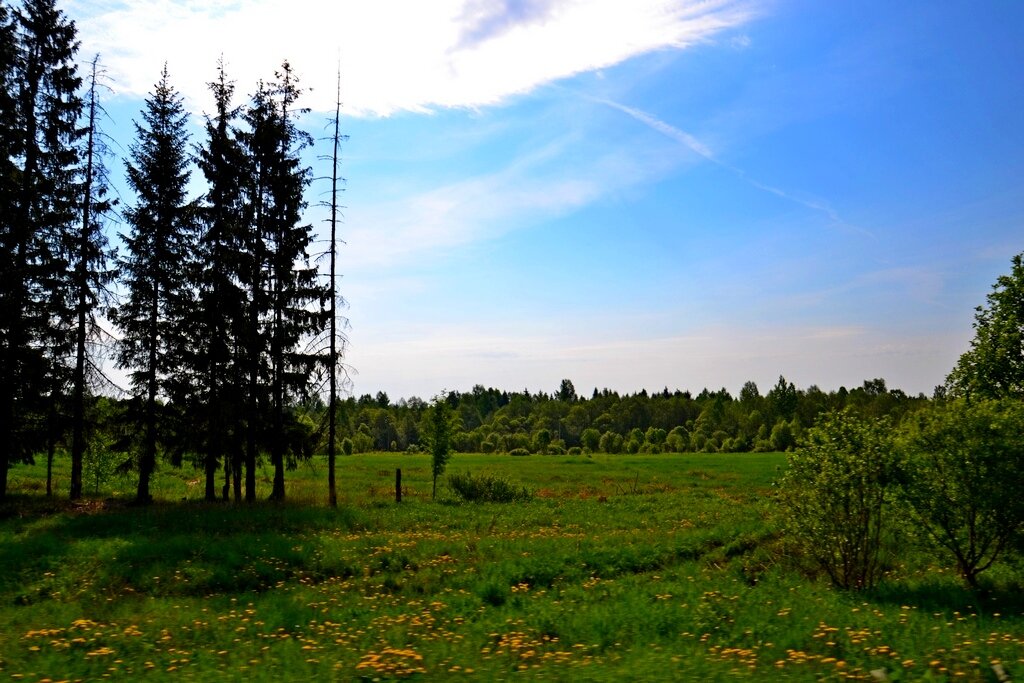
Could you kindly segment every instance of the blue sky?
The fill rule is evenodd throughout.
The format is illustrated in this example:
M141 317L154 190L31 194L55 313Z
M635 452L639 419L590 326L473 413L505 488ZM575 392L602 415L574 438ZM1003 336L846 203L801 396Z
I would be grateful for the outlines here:
M509 389L554 390L565 376L580 390L725 387L734 392L748 379L767 391L781 373L798 385L834 389L882 376L894 387L931 394L970 342L973 311L1024 244L1024 89L1020 88L1024 2L881 2L614 0L439 0L430 3L239 0L222 3L77 0L65 6L82 33L82 56L101 51L116 94L108 104L113 137L128 144L131 122L165 62L193 112L211 108L204 88L222 52L243 93L287 56L309 86L307 130L320 136L333 102L335 64L342 63L346 221L341 259L355 393L426 396L479 383ZM312 205L308 220L322 226L323 211ZM314 184L311 205L327 187Z

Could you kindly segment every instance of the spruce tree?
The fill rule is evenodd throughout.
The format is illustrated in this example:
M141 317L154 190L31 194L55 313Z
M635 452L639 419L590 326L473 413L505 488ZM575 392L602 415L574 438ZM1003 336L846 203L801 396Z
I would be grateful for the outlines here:
M250 392L248 465L254 461L255 433L253 423L259 374L269 378L270 435L269 444L274 476L271 500L284 499L284 470L286 453L285 424L290 398L307 389L309 376L317 361L315 354L304 352L299 343L325 328L327 288L318 283L316 267L310 265L308 252L312 241L312 226L300 223L305 206L304 191L310 180L310 170L301 165L300 152L312 141L295 124L295 104L301 92L298 80L286 61L277 75L277 83L259 88L246 114L250 130L243 138L250 162L249 197L254 247L251 251L249 350ZM249 474L247 470L247 496L249 500ZM263 263L257 274L255 263Z
M18 452L10 450L14 433L13 421L17 418L15 396L18 379L10 365L16 353L14 334L20 333L20 326L16 326L14 298L22 287L19 276L22 269L15 261L17 234L16 226L18 159L21 142L18 129L17 88L15 27L10 12L5 4L0 3L0 256L6 265L0 272L0 441L0 501L5 496L8 469L11 459L18 459Z
M263 324L269 310L267 261L264 237L268 229L270 200L268 192L273 161L278 146L273 143L271 119L274 113L270 92L261 82L242 116L248 129L239 135L246 161L246 172L243 182L245 227L241 236L239 280L244 292L243 322L240 327L238 348L244 385L243 421L245 433L244 458L245 482L245 501L251 503L255 501L255 469L263 419L260 408L266 405L265 390L267 347Z
M64 237L74 221L76 208L80 99L78 92L81 83L73 60L77 50L76 29L51 0L27 0L11 21L6 7L0 14L0 77L3 81L0 110L3 127L0 142L4 149L0 229L0 395L0 499L5 495L9 463L30 460L32 452L48 441L52 449L56 434L57 405L66 383L72 311L66 285L67 263L63 247Z
M199 248L201 261L206 265L200 275L196 348L202 377L205 433L204 446L205 493L207 501L216 499L215 478L219 460L223 457L226 477L224 495L226 499L233 477L236 502L241 496L240 421L244 405L244 380L239 374L239 341L245 320L245 297L239 283L244 260L241 255L246 247L244 218L243 181L246 171L246 157L239 142L233 121L238 113L231 103L235 85L228 80L222 60L218 65L217 79L208 84L215 101L215 114L206 120L206 144L199 149L197 162L207 181L208 187L200 213L203 225Z
M120 260L121 280L126 291L125 300L112 315L122 334L118 356L119 367L129 369L137 408L136 417L144 429L140 454L137 503L150 503L149 482L155 467L160 427L161 397L172 400L180 397L190 382L180 374L188 354L186 326L194 302L189 284L194 280L195 205L186 197L190 174L185 110L180 96L170 84L166 65L153 92L146 100L141 123L135 122L136 141L131 148L131 160L126 162L128 183L137 196L137 203L125 210L125 219L132 231L123 237L128 256Z
M271 279L270 298L272 309L271 340L273 432L270 445L274 476L271 499L284 500L285 419L290 397L307 390L309 377L318 359L301 348L302 341L323 329L326 319L324 308L327 292L319 283L315 266L310 264L309 248L313 240L312 225L301 223L306 203L303 194L311 179L310 169L301 165L300 151L311 143L310 137L298 129L294 121L294 106L302 91L289 63L285 61L276 76L278 80L275 94L280 113L272 117L279 142L279 151L271 178L270 193L273 205L267 238Z

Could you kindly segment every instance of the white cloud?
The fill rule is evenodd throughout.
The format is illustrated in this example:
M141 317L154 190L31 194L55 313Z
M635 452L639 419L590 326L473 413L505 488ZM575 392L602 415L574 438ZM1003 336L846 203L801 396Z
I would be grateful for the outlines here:
M331 4L312 0L109 0L73 0L67 10L80 29L83 55L100 52L119 93L139 96L149 92L166 61L173 81L197 110L209 100L204 84L213 78L217 59L222 53L241 91L247 92L258 79L269 79L283 58L288 58L307 84L316 88L305 104L323 112L333 108L336 65L341 61L344 105L350 114L389 114L399 111L422 111L438 107L477 107L493 104L561 78L608 67L649 51L689 46L749 20L753 13L750 0L431 0L351 0Z

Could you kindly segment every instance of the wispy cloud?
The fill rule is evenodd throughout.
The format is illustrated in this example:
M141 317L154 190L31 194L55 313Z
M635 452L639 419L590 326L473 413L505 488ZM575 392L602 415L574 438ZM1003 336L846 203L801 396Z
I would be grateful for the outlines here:
M226 0L205 2L165 0L70 1L67 12L78 22L85 53L100 52L119 92L139 96L149 91L166 61L174 80L195 108L202 109L208 99L204 84L212 79L217 58L223 54L242 91L271 76L283 57L290 59L307 84L316 87L306 105L325 111L333 108L334 72L340 56L343 74L343 97L348 113L388 115L397 111L423 111L439 107L477 107L494 104L561 78L605 68L641 54L666 48L681 49L748 21L754 15L753 0L434 0L425 3L402 0L352 0L342 3L324 3L313 0Z
M875 236L868 231L848 223L826 202L803 198L784 190L751 177L742 169L719 159L710 148L694 136L644 111L608 99L596 99L601 103L624 113L654 130L688 148L701 157L729 171L745 182L758 189L825 215L837 226L857 232L869 237Z
M353 208L348 211L347 258L366 267L395 266L443 251L450 255L453 249L500 237L510 231L529 228L539 221L563 215L645 181L665 171L665 165L639 158L621 150L580 151L576 138L565 136L531 153L512 160L501 168L423 191ZM587 154L583 163L572 158L578 154Z

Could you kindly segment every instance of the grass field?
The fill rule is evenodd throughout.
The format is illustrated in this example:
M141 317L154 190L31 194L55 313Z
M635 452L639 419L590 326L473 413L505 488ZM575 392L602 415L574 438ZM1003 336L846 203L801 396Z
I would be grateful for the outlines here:
M131 481L117 481L81 505L44 498L44 467L20 466L11 471L11 501L0 510L0 677L16 680L126 678L367 680L407 677L432 679L657 680L718 679L730 677L816 679L865 678L882 671L887 680L997 680L997 670L1024 681L1024 569L1003 564L990 571L990 590L983 596L970 595L934 555L905 539L882 586L869 594L839 593L803 569L773 525L772 485L786 461L781 454L557 457L456 455L448 470L505 474L536 492L531 502L510 504L457 504L446 490L431 501L428 456L375 454L339 459L340 508L326 508L326 465L320 459L289 473L288 504L202 504L202 483L192 470L161 469L154 484L158 503L148 508L130 508ZM394 471L403 468L404 503L394 504ZM57 462L56 490L66 496L67 462ZM261 500L269 491L269 476L261 478Z

